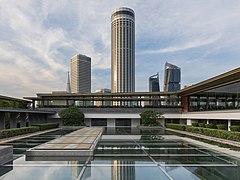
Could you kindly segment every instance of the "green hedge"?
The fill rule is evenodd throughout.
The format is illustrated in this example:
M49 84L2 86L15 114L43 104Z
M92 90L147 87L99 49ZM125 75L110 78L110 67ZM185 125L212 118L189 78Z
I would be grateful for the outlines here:
M192 123L192 126L197 127L199 126L198 123Z
M205 127L205 124L203 123L199 123L198 126L201 127Z
M240 143L240 132L233 132L224 130L214 129L205 128L197 127L187 126L186 129L186 131L193 133L197 133L209 136L225 139L236 141L239 141Z
M39 127L33 126L29 126L31 127L14 128L5 130L1 130L0 133L0 138L5 138L9 137L16 136L20 135L34 132L39 131Z
M225 139L236 141L240 142L240 132L236 132L224 130L214 129L198 127L188 126L180 124L166 124L166 127L174 129L181 130L193 133L203 134L203 135L215 137ZM184 128L181 128L182 127Z
M236 132L240 132L240 126L230 126L230 130Z
M214 128L214 124L205 124L205 127L208 128Z
M223 124L218 124L217 127L218 129L223 130L228 130L228 129L227 125Z
M187 125L181 124L175 124L167 123L166 126L168 128L180 130L185 131Z
M47 123L43 124L36 124L31 126L34 126L39 127L40 131L49 129L58 128L59 127L59 123Z

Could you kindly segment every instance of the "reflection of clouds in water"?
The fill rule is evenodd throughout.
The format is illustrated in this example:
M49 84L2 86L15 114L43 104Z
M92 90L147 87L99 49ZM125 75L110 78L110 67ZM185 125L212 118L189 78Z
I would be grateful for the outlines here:
M1 177L2 178L8 180L18 179L19 180L32 180L32 179L36 180L40 179L43 180L62 179L70 179L71 177L71 168L69 167L45 167L41 166L37 167L22 166L20 167L13 167L13 170Z
M95 180L104 179L102 180L112 179L111 176L111 168L113 168L109 166L107 167L97 166L93 166L91 167L87 167L82 178L82 179L87 180Z

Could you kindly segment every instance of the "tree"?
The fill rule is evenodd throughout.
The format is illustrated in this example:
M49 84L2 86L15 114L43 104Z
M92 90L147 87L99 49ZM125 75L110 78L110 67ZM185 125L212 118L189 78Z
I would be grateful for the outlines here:
M140 114L141 118L141 124L145 126L157 126L162 125L159 122L160 119L163 118L162 113L152 110L148 110L146 111L145 111Z
M69 107L59 112L59 116L63 119L63 125L68 126L79 126L84 124L84 116L83 112L81 112L77 107L71 106L73 107Z

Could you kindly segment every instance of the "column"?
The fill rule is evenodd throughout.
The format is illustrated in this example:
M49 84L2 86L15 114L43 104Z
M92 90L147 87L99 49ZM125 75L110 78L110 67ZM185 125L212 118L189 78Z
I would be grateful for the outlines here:
M228 131L232 131L230 129L231 124L231 120L228 120Z
M5 129L5 122L4 118L5 116L5 112L0 112L0 130Z
M192 123L198 123L198 120L187 119L187 125L192 125Z
M17 128L17 113L10 113L10 129L13 128Z
M209 119L207 119L207 124L209 124Z

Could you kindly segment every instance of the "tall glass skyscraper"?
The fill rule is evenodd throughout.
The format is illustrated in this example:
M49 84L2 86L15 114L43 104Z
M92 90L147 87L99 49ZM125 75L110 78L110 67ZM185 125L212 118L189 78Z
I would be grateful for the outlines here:
M125 7L115 9L112 13L111 22L111 80L112 92L135 92L135 15L133 10Z
M159 79L159 73L156 74L149 77L149 92L160 92Z
M164 84L164 91L169 92L173 92L179 90L180 90L181 86L180 88L181 76L181 69L178 67L174 65L167 62L165 63L165 67Z

